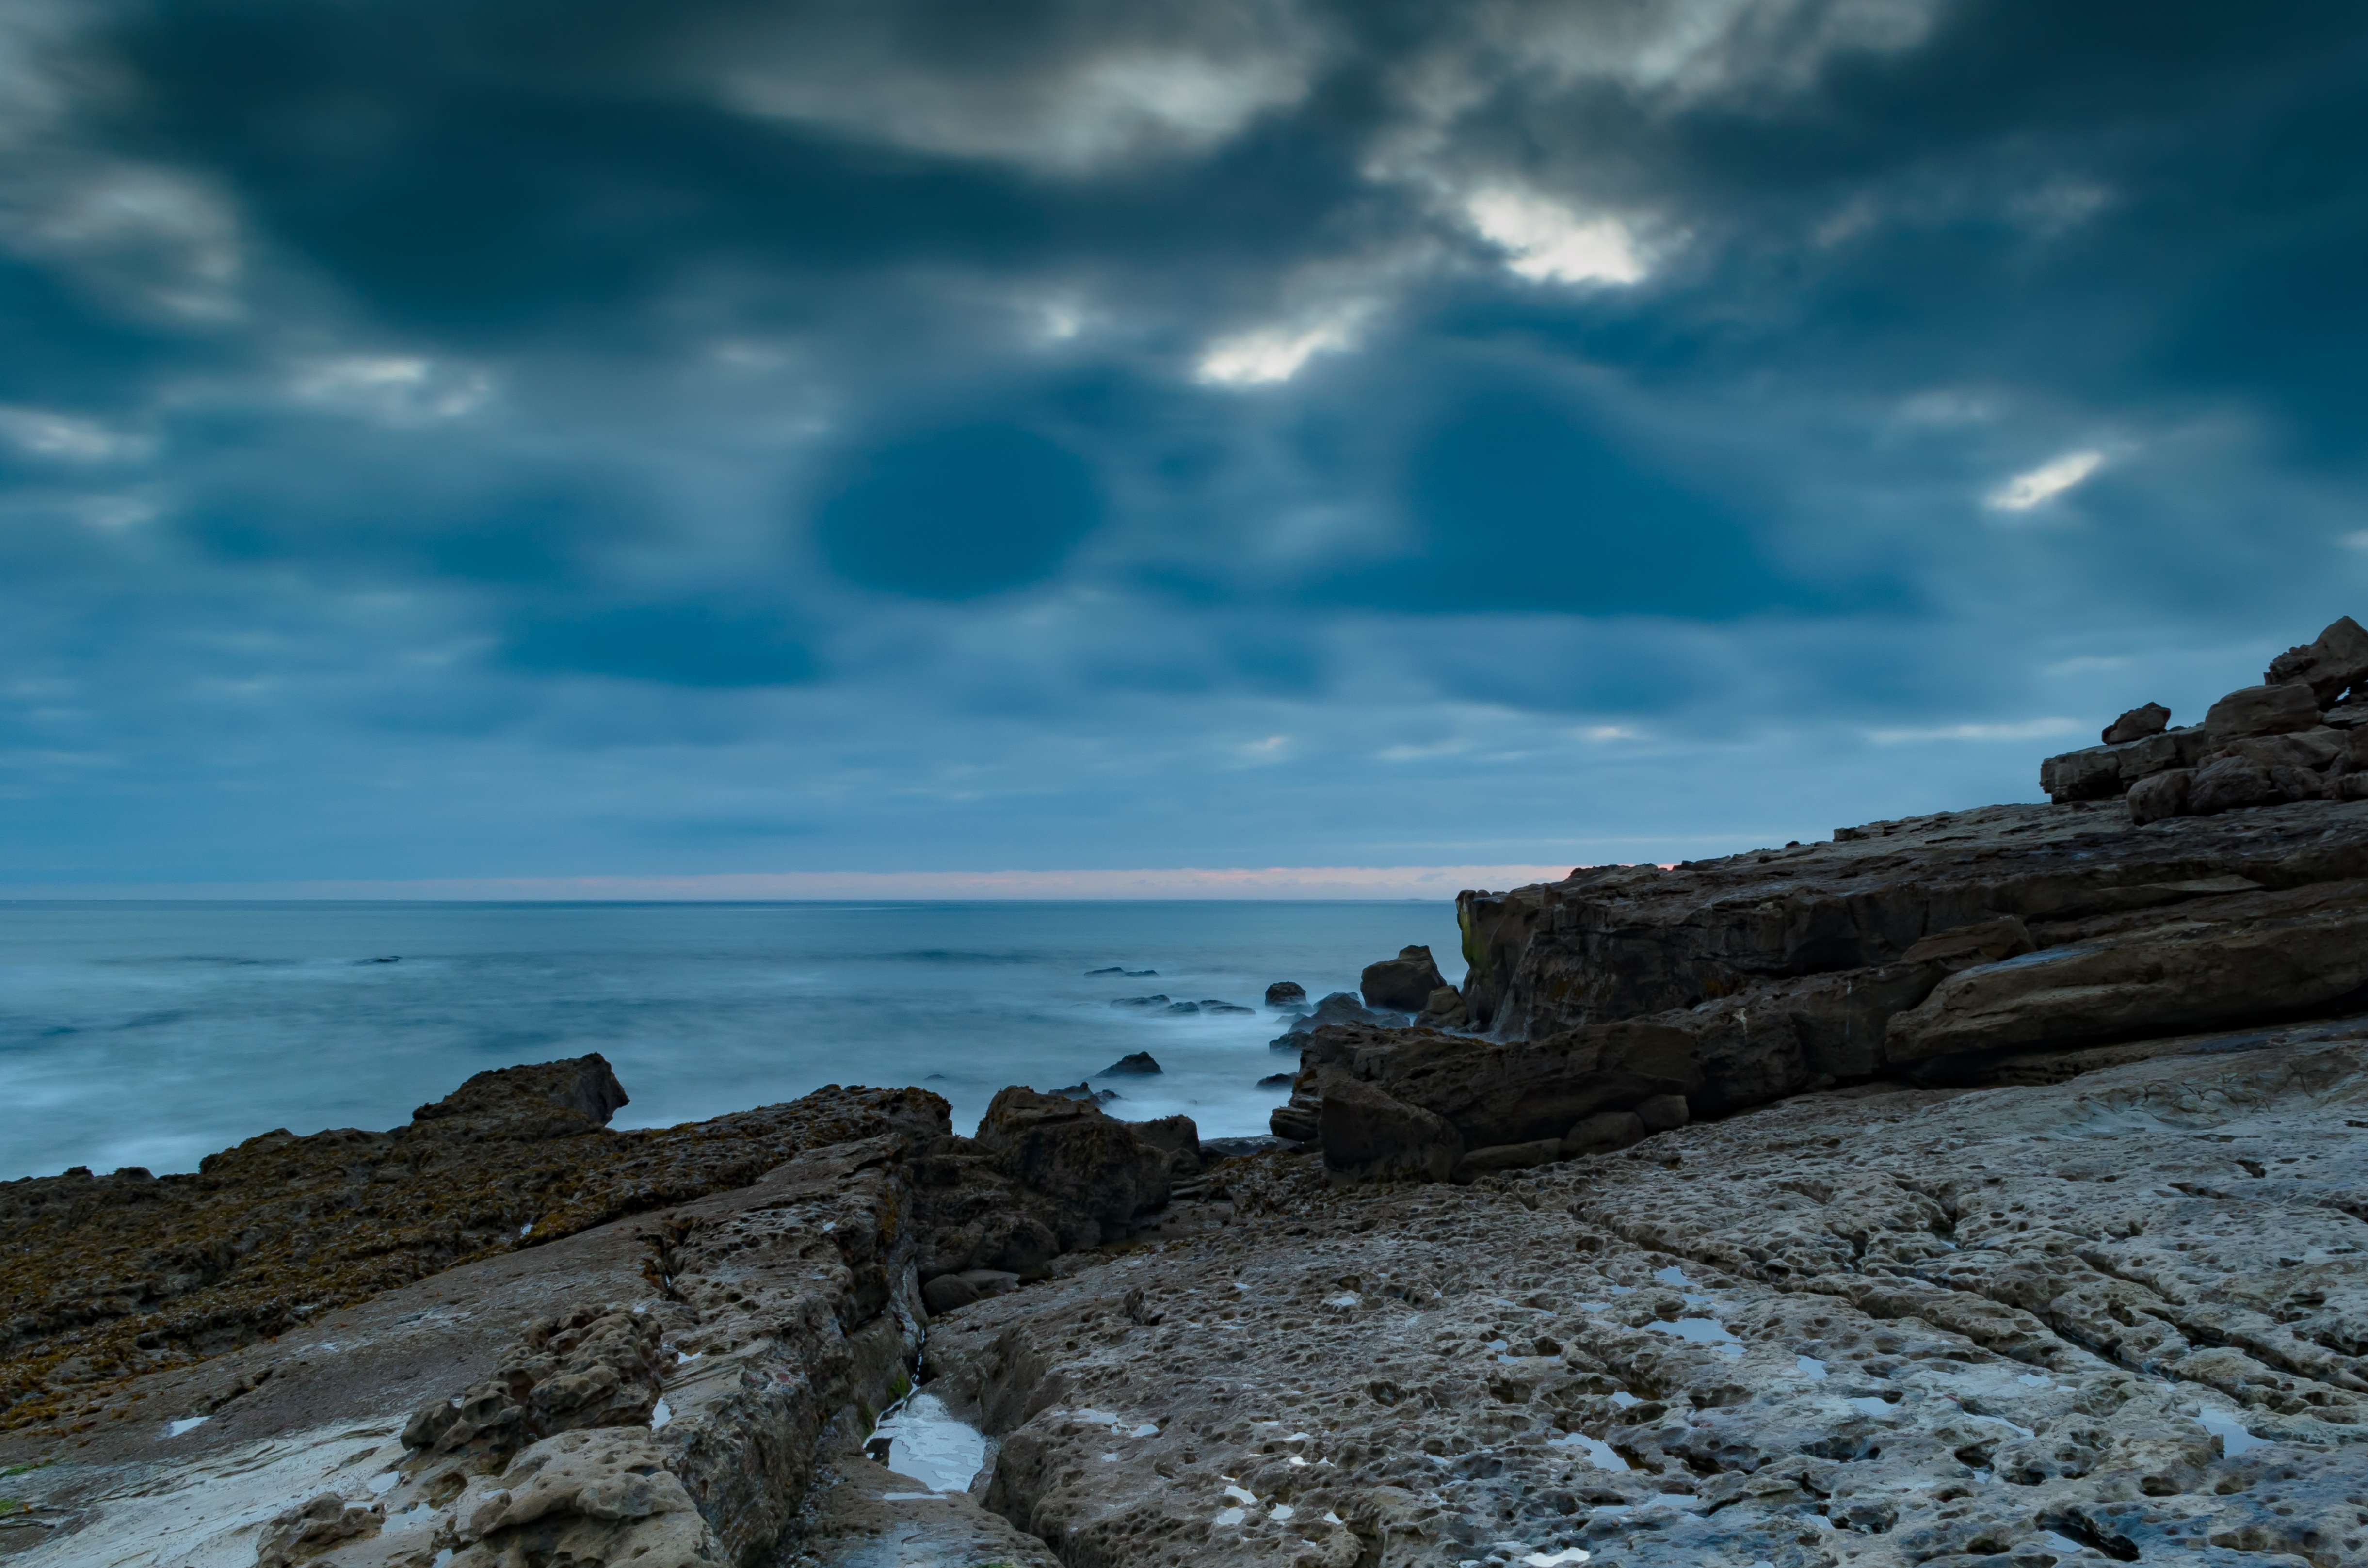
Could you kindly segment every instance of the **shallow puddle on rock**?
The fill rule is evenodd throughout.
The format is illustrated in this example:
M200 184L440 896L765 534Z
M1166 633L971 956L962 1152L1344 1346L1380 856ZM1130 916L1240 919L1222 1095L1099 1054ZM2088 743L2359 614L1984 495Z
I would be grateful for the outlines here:
M1571 1433L1553 1440L1553 1445L1579 1449L1599 1468L1611 1471L1627 1471L1633 1468L1606 1441L1577 1433Z
M921 1482L935 1493L964 1492L985 1460L985 1439L980 1432L954 1416L941 1398L928 1392L917 1392L877 1424L873 1436L890 1437L889 1469Z
M2268 1445L2269 1440L2260 1438L2250 1432L2239 1419L2226 1411L2205 1405L2194 1418L2207 1432L2221 1438L2225 1457L2232 1460L2253 1449Z

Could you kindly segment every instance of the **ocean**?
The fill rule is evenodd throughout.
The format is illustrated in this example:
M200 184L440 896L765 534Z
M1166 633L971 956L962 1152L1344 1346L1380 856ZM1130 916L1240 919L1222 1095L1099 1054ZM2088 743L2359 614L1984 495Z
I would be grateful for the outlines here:
M1452 903L1167 902L650 903L18 903L0 907L0 1180L86 1167L191 1171L204 1155L270 1129L393 1128L480 1069L601 1051L632 1097L613 1126L666 1126L795 1097L825 1085L924 1085L948 1097L965 1133L1004 1085L1071 1085L1133 1052L1149 1051L1165 1070L1159 1077L1095 1079L1123 1096L1106 1108L1131 1120L1185 1111L1207 1138L1260 1132L1287 1091L1256 1086L1296 1060L1268 1046L1285 1022L1259 1004L1269 981L1298 981L1313 998L1355 986L1361 967L1410 943L1429 944L1449 981L1462 976ZM1144 995L1247 1005L1252 1013L1182 1015L1112 1003Z

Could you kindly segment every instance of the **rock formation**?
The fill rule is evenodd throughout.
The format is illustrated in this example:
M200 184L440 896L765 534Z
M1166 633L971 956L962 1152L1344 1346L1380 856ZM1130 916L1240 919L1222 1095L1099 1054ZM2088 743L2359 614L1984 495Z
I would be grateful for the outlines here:
M2368 791L2368 778L2349 785L2345 778L2362 767L2368 734L2357 730L2368 710L2368 631L2347 616L2327 628L2314 642L2288 650L2271 664L2261 685L2237 689L2213 704L2201 726L2166 730L2169 710L2153 703L2123 714L2103 732L2103 744L2048 758L2042 764L2042 787L2056 803L2128 796L2132 818L2138 824L2310 799L2352 800Z
M1425 1009L1432 994L1445 983L1428 947L1407 946L1395 958L1366 966L1361 974L1360 991L1368 1006L1405 1013L1418 1013Z
M2368 1018L2335 1025L2202 1039L2057 1084L1971 1091L1873 1083L1665 1131L1626 1149L1456 1184L1330 1186L1314 1158L1270 1155L1225 1166L1232 1224L968 1309L932 1329L924 1369L1001 1444L985 1500L1072 1564L1447 1568L1462 1563L1998 1568L2148 1563L2352 1568L2368 1562L2368 1199L2357 1157L2368 1144Z
M181 1176L80 1172L0 1187L8 1327L0 1367L0 1548L28 1563L357 1568L2044 1568L2117 1562L2368 1568L2368 784L2353 794L2352 736L2368 734L2368 631L2343 620L2183 731L2148 704L2046 768L2062 799L1838 829L1833 842L1460 896L1465 983L1447 987L1423 948L1375 965L1275 1042L1300 1054L1271 1144L1201 1138L1190 1117L1124 1123L1075 1090L1004 1089L967 1138L925 1090L839 1089L683 1129L609 1131L625 1093L598 1056L480 1074L392 1132L267 1133ZM917 1369L987 1443L969 1488L896 1474L896 1440L871 1427Z

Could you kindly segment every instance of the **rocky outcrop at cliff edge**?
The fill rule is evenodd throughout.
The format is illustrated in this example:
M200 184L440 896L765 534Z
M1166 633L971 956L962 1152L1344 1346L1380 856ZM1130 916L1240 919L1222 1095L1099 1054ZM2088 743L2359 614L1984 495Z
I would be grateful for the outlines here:
M2188 1031L2341 1013L2368 1004L2368 724L2367 632L2348 619L2272 663L2267 683L2224 698L2198 728L2173 731L2160 704L2128 710L2103 729L2109 744L2047 763L2060 800L2049 807L1995 807L1836 831L1834 842L1679 865L1580 869L1563 881L1457 900L1467 971L1460 994L1427 1005L1412 1030L1346 1027L1385 1020L1310 1019L1292 1101L1270 1119L1279 1137L1321 1141L1337 1176L1497 1170L1543 1163L1650 1133L1645 1102L1681 1100L1687 1118L1714 1117L1814 1087L1891 1078L1924 1084L1991 1082L2121 1042ZM2108 790L2063 782L2091 763L2120 782L2140 777L2127 805L2081 799ZM1327 1120L1326 1098L1360 1085ZM1443 1030L1485 1029L1477 1043Z
M2126 796L2133 820L2141 823L2311 799L2346 800L2368 797L2368 631L2348 616L2327 628L2315 642L2288 650L2271 664L2261 685L2236 689L2212 705L2201 725L2169 729L2169 710L2154 702L2124 714L2103 731L2104 744L2045 759L2041 767L2041 787L2057 803Z
M1880 824L1839 835L1841 841L1678 867L1609 868L1502 895L1465 894L1460 904L1471 968L1463 995L1493 1043L1468 1047L1479 1059L1515 1045L1533 1051L1538 1103L1563 1106L1553 1062L1600 1044L1612 1026L1659 1029L1685 1064L1683 1090L1693 1116L1716 1115L1815 1086L1888 1077L1920 1083L1977 1083L2047 1071L2043 1062L2147 1036L2340 1013L2368 1004L2361 937L2368 931L2368 803L2316 801L2136 826L2111 804L1992 808ZM1340 1065L1387 1086L1414 1050L1399 1036L1379 1046L1333 1048ZM1429 1098L1435 1079L1413 1075L1404 1092L1452 1119L1463 1112ZM1476 1149L1498 1131L1473 1126L1463 1136Z
M743 1187L805 1151L869 1138L887 1138L918 1175L911 1244L923 1277L980 1267L1035 1274L1061 1254L1120 1234L1167 1202L1171 1179L1199 1174L1198 1139L1187 1118L1139 1132L1088 1105L1015 1088L999 1096L975 1140L951 1135L946 1102L925 1090L825 1089L800 1100L670 1129L616 1131L600 1125L626 1098L605 1061L598 1056L483 1073L393 1131L265 1134L206 1159L194 1175L92 1176L86 1170L0 1185L0 1430L31 1424L66 1432L86 1427L124 1379L178 1367L286 1333L344 1307L472 1260L528 1251L619 1218Z
M2136 827L2112 804L1993 807L1846 829L1833 842L1662 868L1609 867L1503 894L1467 892L1458 900L1469 969L1463 994L1474 1017L1497 1040L1530 1040L1625 1020L1648 1020L1690 1036L1703 1079L1694 1108L1703 1114L1819 1083L1867 1080L1917 1062L1925 1074L1981 1064L1941 1058L2043 1045L2069 1050L2172 1027L2204 1028L2340 1007L2358 981L2340 943L2316 939L2368 904L2368 814L2362 802L2316 801ZM1934 1051L1930 1017L1954 1009L1973 989L2021 1010L2022 1033ZM2227 957L2202 975L2149 971L2138 955L2199 954L2226 945ZM2093 995L2064 963L2075 948L2093 970L2110 949L2129 956ZM2238 937L2280 921L2298 943L2287 956Z
M809 1148L738 1188L454 1268L196 1366L148 1375L110 1392L105 1419L72 1442L40 1449L36 1430L0 1437L0 1466L48 1460L11 1481L12 1515L36 1542L28 1565L255 1563L260 1568L742 1568L796 1560L815 1538L849 1568L873 1548L825 1498L850 1491L835 1478L853 1469L879 1476L865 1503L874 1518L922 1487L860 1458L873 1415L905 1391L928 1317L916 1299L909 1135L897 1132ZM1041 1547L954 1493L889 1532L910 1562L1050 1563Z

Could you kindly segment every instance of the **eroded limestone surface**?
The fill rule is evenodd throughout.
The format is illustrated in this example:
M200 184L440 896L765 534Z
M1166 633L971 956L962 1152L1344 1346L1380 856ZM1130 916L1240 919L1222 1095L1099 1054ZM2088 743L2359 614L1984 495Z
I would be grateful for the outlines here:
M1468 1184L1334 1186L1315 1155L1269 1155L1224 1165L1236 1222L957 1311L932 1329L928 1385L969 1407L1004 1443L986 1502L1047 1541L1069 1568L1195 1562L1367 1568L1463 1563L1748 1564L2155 1562L2368 1564L2368 1040L2358 1025L2193 1040L2061 1083L1967 1091L1878 1085L1799 1097L1627 1149Z

